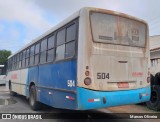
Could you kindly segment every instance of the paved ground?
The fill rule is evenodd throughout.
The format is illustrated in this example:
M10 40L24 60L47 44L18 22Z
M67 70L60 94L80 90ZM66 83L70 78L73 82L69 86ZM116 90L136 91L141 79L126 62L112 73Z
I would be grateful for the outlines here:
M70 117L68 118L72 118L75 115L79 114L84 115L84 114L80 113L79 113L76 111L65 110L48 107L40 111L36 112L31 110L28 103L28 100L24 97L20 95L17 95L13 97L10 96L8 90L4 87L6 86L0 86L0 99L4 99L11 98L17 102L15 104L7 105L0 105L0 113L51 113L55 115L55 114L60 113L66 113L64 112L70 113L74 113L72 114L66 114ZM112 114L115 113L157 113L157 112L147 109L148 108L144 105L129 105L125 106L114 107L106 109L101 109L97 111L87 111L85 114L87 116L87 119L82 120L85 121L103 121L99 119L94 120L91 118L94 118L93 115L95 116L98 115L102 116L103 114L103 118L105 115L105 118L117 118L121 117L121 114ZM64 120L62 117L62 119L42 120L31 120L34 122L34 121L39 122L43 121L41 122L66 121L72 121L67 119ZM114 121L127 122L125 121L130 122L135 121L136 120L131 119L124 119L126 120L120 119L117 119L113 120L108 120L114 122ZM137 118L136 121L140 122L148 122L152 120L149 119L143 119L145 120L140 119L139 121ZM7 122L10 120L0 120L0 122ZM159 120L155 119L151 121L153 122L159 122L157 121ZM77 119L75 120L71 120L74 121L83 121L78 119ZM21 121L19 120L14 120L16 122ZM91 114L94 112L96 112L96 114ZM12 122L13 122L13 120L11 121ZM100 112L102 113L99 113ZM106 119L105 120L106 122Z
M136 105L130 105L115 107L110 108L106 109L114 113L160 113L160 112L158 112L151 110L146 107L145 102L144 104Z

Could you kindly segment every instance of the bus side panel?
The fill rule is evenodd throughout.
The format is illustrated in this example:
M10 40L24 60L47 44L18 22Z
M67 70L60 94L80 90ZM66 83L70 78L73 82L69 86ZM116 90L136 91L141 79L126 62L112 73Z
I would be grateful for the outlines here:
M29 68L28 72L28 76L26 80L27 80L26 83L27 87L26 92L26 96L29 97L29 86L31 82L34 82L36 86L37 85L38 79L38 66L33 67Z
M21 80L21 70L15 70L17 71L12 71L8 74L10 75L10 79L9 79L11 82L12 91L13 91L19 94L22 94L21 86L23 82Z
M72 109L76 109L77 104L76 103L76 70L77 60L75 59L71 59L73 60L65 60L67 61L58 62L55 64L46 64L39 66L39 71L38 90L38 100L41 102L54 107L61 108Z
M20 86L16 86L19 87L20 87L21 93L18 93L23 95L26 96L26 87L27 89L26 84L28 77L28 73L29 69L27 68L24 69L21 69L20 72L19 77L20 75Z

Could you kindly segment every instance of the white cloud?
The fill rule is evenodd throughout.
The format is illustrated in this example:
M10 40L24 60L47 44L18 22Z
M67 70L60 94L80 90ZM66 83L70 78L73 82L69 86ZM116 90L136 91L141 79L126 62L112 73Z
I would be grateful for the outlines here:
M160 33L160 31L158 31L157 27L153 26L156 24L159 24L160 22L160 14L159 10L160 4L160 0L120 0L34 0L38 6L39 5L42 8L47 10L51 12L60 20L61 20L82 7L86 6L95 7L113 10L125 13L142 19L148 22L151 29L150 32L151 32L150 34L152 35Z
M46 17L44 16L47 16L47 12L41 8L32 0L6 0L2 1L2 0L0 2L0 30L1 34L0 41L1 42L0 49L10 49L14 52L25 45L27 43L52 27L54 23L54 21L48 21ZM1 23L2 21L6 23ZM17 24L18 22L18 25L14 25ZM25 35L24 33L25 31ZM23 39L22 37L23 35Z
M29 27L30 26L36 28L36 29L45 30L49 28L50 28L51 24L44 18L43 17L44 12L43 9L39 8L33 1L29 0L3 0L5 1L0 1L0 19L4 19L8 21L17 21L23 24L24 24Z

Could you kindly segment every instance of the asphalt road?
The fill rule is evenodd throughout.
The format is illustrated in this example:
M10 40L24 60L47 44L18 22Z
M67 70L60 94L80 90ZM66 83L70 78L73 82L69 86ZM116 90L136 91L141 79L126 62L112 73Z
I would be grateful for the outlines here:
M25 113L23 114L28 113L40 114L49 113L49 114L53 119L32 120L24 120L22 121L36 122L50 122L57 121L57 122L61 121L65 122L72 121L76 122L79 121L100 121L125 122L131 122L135 121L142 122L150 122L148 121L156 122L160 121L160 120L154 119L124 119L121 113L158 113L147 109L145 105L132 105L126 106L114 107L106 109L95 110L82 112L80 111L75 111L60 109L58 109L50 107L44 107L43 110L37 111L32 111L29 106L28 101L24 96L18 95L14 96L10 96L8 90L4 87L6 86L0 86L0 113ZM18 122L23 120L0 120L0 122L9 122L7 121L14 122ZM8 99L11 98L11 100L6 102L2 101L2 99ZM11 105L1 105L5 103L6 104L10 103L9 104ZM77 116L78 116L76 119L74 118ZM13 101L13 105L12 103Z

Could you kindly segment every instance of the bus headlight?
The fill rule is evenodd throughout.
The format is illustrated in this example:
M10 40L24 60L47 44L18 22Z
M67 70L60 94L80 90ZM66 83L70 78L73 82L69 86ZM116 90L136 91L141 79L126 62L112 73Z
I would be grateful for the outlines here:
M85 77L84 84L86 85L90 85L92 81L91 82L91 78L87 77L86 79Z

